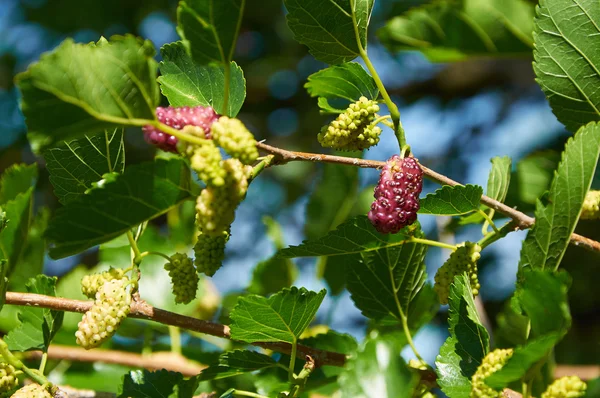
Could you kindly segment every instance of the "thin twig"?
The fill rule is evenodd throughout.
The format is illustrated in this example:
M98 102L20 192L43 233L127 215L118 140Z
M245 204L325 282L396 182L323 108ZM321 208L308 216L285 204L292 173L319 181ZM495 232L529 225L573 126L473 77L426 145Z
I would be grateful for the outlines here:
M350 165L363 168L370 168L381 169L385 164L385 162L346 157L321 154L289 151L260 142L256 144L261 150L279 156L272 164L280 164L292 161L305 161L331 163ZM481 198L481 203L512 219L518 229L528 229L535 223L535 219L521 212L483 194ZM573 233L570 239L570 243L576 246L580 246L588 250L593 251L600 252L600 243L589 238ZM457 186L462 184L429 168L421 164L421 168L427 177L443 185Z
M231 339L229 326L182 315L156 308L143 301L134 301L131 306L129 317L154 321L166 325L176 326L185 329L224 338ZM85 301L62 298L29 293L6 292L6 304L11 305L31 306L71 312L84 313L91 308L93 301ZM343 366L346 359L345 354L316 349L301 345L297 345L297 357L304 359L308 355L312 357L317 365ZM291 354L291 345L287 343L254 343L254 345L282 353Z
M59 360L65 360L83 362L96 362L117 364L135 368L142 368L150 370L156 370L165 369L171 371L178 372L188 377L197 375L206 367L189 360L184 356L169 352L160 352L144 355L122 351L98 349L86 350L82 348L72 346L56 345L54 344L49 346L48 355L48 359ZM25 354L26 358L35 359L40 359L42 355L42 351L32 351Z

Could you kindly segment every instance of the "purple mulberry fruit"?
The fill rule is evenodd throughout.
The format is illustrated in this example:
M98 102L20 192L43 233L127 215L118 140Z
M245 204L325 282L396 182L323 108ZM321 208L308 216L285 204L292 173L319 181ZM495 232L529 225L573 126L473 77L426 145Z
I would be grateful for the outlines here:
M372 204L368 216L375 229L381 233L396 233L406 226L410 225L416 221L419 208L419 195L422 190L422 170L414 158L401 158L397 155L393 155L386 163L380 175L380 179L374 191L375 200Z
M211 130L211 126L219 117L212 107L205 107L201 106L191 107L157 107L156 112L157 118L160 122L176 129L180 130L189 125L200 127L204 130L205 138L212 139ZM178 139L170 134L166 133L151 125L147 125L143 127L145 139L147 142L165 151L177 153L177 147Z

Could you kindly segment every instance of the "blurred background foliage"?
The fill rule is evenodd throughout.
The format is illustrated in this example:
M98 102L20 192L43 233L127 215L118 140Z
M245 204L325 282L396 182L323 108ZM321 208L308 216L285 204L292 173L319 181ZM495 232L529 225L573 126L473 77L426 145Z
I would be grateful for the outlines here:
M369 54L402 113L402 119L412 150L422 163L457 180L485 186L491 157L509 155L513 160L513 174L507 203L531 214L537 198L545 193L569 134L556 119L534 79L530 41L534 0L489 0L517 18L518 25L508 33L490 21L479 0L465 1L467 14L483 26L489 23L492 47L476 43L467 27L453 22L453 1L377 0L370 29ZM292 283L314 290L326 286L330 292L316 322L361 338L368 324L343 289L343 264L302 259L295 263L268 260L277 248L323 234L337 222L335 212L343 199L348 215L367 212L378 173L374 170L352 170L339 166L293 163L267 171L254 183L237 214L224 268L202 286L202 299L186 307L172 305L160 261L145 261L141 292L147 300L164 308L226 322L232 299L246 291L267 293L275 271L279 284ZM29 149L13 77L68 36L79 42L97 41L100 36L131 33L150 39L157 48L178 39L175 27L176 0L0 0L0 170L20 162L40 164L35 204L40 211L32 235L39 240L49 213L59 206L41 158L35 158ZM330 118L319 114L316 102L302 89L308 75L326 67L309 55L306 48L295 42L285 22L285 11L281 0L249 0L235 56L247 78L247 98L240 116L260 140L289 149L322 152L315 135ZM556 349L556 362L578 364L597 363L600 353L600 308L598 256L571 245L561 266L570 272L574 281L570 296L574 327ZM480 267L481 293L493 325L514 288L521 241L526 233L518 231L484 250ZM121 265L128 262L128 250L118 240L77 256L54 262L39 255L21 266L23 277L12 281L12 289L21 290L25 276L43 264L45 274L61 276L59 295L78 298L78 280L88 268L98 265ZM168 253L189 249L193 207L188 206L152 222L140 243ZM56 373L63 383L106 390L105 380L123 374L123 370L113 365L62 363ZM153 351L168 344L168 331L164 327L130 320L111 344L118 349L137 350L153 341ZM478 240L479 226L461 226L449 220L420 216L426 234L450 241ZM447 335L445 308L417 335L415 343L430 364ZM183 351L202 364L215 358L214 349L226 342L186 335ZM144 142L139 128L126 131L127 166L153 158L155 151ZM383 160L394 154L396 146L393 134L387 129L380 144L363 155L370 159ZM78 315L69 314L58 342L73 344ZM443 40L427 30L418 31L423 18L435 18L447 32ZM427 259L430 279L448 254L432 248ZM598 241L600 230L592 222L581 222L577 231ZM0 327L5 330L16 322L15 310L5 306ZM244 376L235 379L242 389L248 378ZM438 187L428 182L424 194ZM150 298L143 291L158 292ZM222 387L231 387L229 379Z

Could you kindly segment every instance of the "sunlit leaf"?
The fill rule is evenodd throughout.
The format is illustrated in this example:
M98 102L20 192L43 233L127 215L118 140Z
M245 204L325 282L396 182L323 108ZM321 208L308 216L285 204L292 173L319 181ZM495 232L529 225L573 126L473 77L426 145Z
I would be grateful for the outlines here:
M523 244L521 252L520 266L552 270L558 267L566 249L571 235L577 223L585 196L590 186L597 165L600 152L600 127L594 122L580 129L567 143L551 186L547 205L538 200L535 213L536 223L529 232Z
M164 45L161 49L163 60L160 65L161 75L158 79L162 94L168 99L170 104L175 107L188 106L192 107L197 106L213 107L218 114L234 117L238 114L244 102L246 93L245 88L245 81L242 69L234 62L229 63L231 78L229 85L228 104L227 110L223 110L225 87L225 75L224 66L215 64L201 65L194 62L188 54L186 49L181 41Z
M74 139L118 126L127 125L139 126L155 118L154 111L159 99L158 85L155 80L157 67L154 57L155 51L151 43L131 36L114 36L110 42L103 38L94 44L77 44L71 39L67 39L55 50L42 56L39 62L32 64L27 71L17 75L17 83L22 93L22 109L26 119L29 140L35 152L47 146L56 145L59 141Z
M251 295L239 298L236 306L231 314L231 339L247 342L281 342L294 343L313 319L319 307L325 296L326 291L314 292L301 288L291 287L267 298L255 295Z
M420 208L419 213L423 214L446 215L459 215L468 213L479 209L480 200L483 193L483 188L477 185L455 186L444 185L433 193L429 194L424 198L420 200Z
M593 0L541 0L535 19L535 32L534 69L538 82L544 91L557 118L573 132L589 122L600 120L600 91L596 90L600 82L600 55L597 44L598 25L600 21L600 2Z
M311 54L318 60L332 65L350 61L357 57L360 51L356 36L358 35L361 46L366 48L366 42L367 30L373 6L374 0L356 0L352 1L340 0L321 1L317 0L283 0L288 12L287 17L288 26L292 31L297 41L307 46Z

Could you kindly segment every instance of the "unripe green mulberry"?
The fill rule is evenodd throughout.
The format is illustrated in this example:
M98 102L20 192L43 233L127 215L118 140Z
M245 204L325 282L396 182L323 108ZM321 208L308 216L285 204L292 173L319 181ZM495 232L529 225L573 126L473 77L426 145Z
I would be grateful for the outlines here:
M258 157L258 151L256 147L256 141L253 135L240 120L223 116L216 122L212 124L211 128L213 140L231 156L238 159L245 165L249 165L256 161Z
M477 262L481 256L481 247L477 243L465 242L458 247L438 270L435 276L435 280L434 289L438 295L439 300L441 304L447 304L450 287L454 280L455 276L466 272L469 278L472 291L474 296L478 295L480 287L477 272Z
M205 182L207 186L221 186L226 182L224 180L226 173L222 166L222 157L219 149L212 140L202 139L201 144L188 145L185 151L186 155L189 156L191 168L197 172L200 179ZM193 128L200 129L198 127Z
M592 190L587 193L584 201L580 218L583 219L593 220L600 219L600 191L596 190Z
M587 386L578 376L567 376L555 380L552 384L551 383L543 394L542 392L541 398L575 398L584 397L586 392Z
M230 236L229 231L222 231L220 234L215 236L206 234L200 232L196 243L194 247L195 257L194 261L198 272L203 273L208 276L213 276L217 270L221 267L225 254L225 246Z
M18 386L18 380L15 373L16 372L15 368L11 365L6 363L0 363L0 393L8 392L14 389Z
M112 267L107 271L84 276L81 281L82 293L89 298L95 298L98 291L104 284L106 282L116 279L121 279L126 278L124 269L117 269Z
M472 389L470 394L470 398L500 398L503 396L501 392L496 391L484 383L485 379L502 368L513 353L513 349L496 349L487 354L483 359L472 378Z
M223 169L226 171L225 184L219 187L208 187L203 190L197 199L196 212L196 221L199 229L203 232L209 234L217 235L228 229L235 217L235 211L241 200L245 197L248 187L248 178L252 168L244 166L239 160L231 158L223 162Z
M52 395L43 387L37 384L30 384L23 387L15 392L12 396L12 398L52 398Z
M115 279L104 283L97 293L95 301L91 309L84 314L82 320L78 325L78 330L75 335L77 344L86 349L94 348L114 335L120 324L129 314L131 302L131 293L127 291L127 281L124 279Z
M186 304L190 302L195 298L198 287L198 283L199 279L192 260L185 254L177 253L171 256L171 261L165 264L164 268L168 271L173 287L173 293L175 296L175 302Z
M361 150L369 148L375 145L379 142L380 128L371 124L377 116L376 113L380 109L376 101L361 97L358 101L349 105L349 107L327 126L324 126L318 135L318 139L322 146L342 150Z

